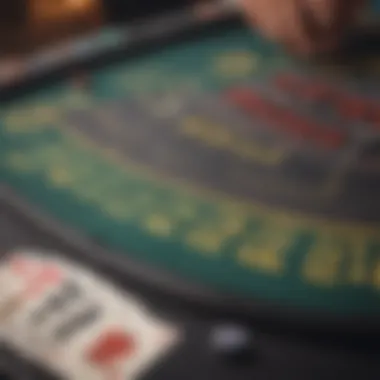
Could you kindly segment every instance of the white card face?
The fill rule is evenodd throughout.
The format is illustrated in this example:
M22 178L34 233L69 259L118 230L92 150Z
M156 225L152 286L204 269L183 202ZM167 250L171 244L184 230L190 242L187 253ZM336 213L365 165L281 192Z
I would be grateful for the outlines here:
M112 286L95 274L65 260L52 256L43 256L35 252L19 251L0 265L0 339L15 349L22 355L41 364L66 379L81 380L135 380L152 367L152 365L176 345L179 339L178 329L153 317L144 306L134 298Z

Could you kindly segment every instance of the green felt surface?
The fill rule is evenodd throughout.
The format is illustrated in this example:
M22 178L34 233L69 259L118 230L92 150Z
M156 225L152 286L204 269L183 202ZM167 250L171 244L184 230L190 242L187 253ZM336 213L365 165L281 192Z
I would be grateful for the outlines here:
M122 128L123 122L106 112L108 104L130 98L143 99L163 91L173 93L217 93L226 88L288 68L295 68L296 64L273 47L244 29L236 28L211 37L164 49L158 53L111 65L98 70L88 78L90 85L85 91L74 79L38 91L1 109L0 128L0 177L34 204L63 223L99 241L107 247L125 252L135 259L158 267L192 283L199 283L227 294L269 300L284 306L294 306L343 314L349 312L364 314L380 311L380 243L378 224L355 221L336 220L305 214L296 209L281 208L268 204L243 200L184 178L175 177L128 156L128 151L123 153L81 131L69 115L77 111L85 111L104 124L104 129L110 131ZM153 144L155 139L147 133L145 139ZM211 143L207 140L198 144Z

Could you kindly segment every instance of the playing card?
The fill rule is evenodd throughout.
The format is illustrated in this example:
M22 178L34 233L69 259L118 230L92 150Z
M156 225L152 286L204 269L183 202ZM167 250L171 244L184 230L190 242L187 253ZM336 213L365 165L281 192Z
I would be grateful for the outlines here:
M63 259L30 251L20 251L2 264L0 268L0 322L0 338L22 355L41 364L66 379L121 380L129 379L135 380L178 342L179 332L177 328L159 320L150 314L147 307L139 307L142 303L111 285L94 273Z

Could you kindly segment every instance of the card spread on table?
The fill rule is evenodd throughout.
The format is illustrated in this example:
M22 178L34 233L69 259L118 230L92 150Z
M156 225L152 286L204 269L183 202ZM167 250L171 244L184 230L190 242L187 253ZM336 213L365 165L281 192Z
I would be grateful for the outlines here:
M135 380L151 368L153 364L177 344L179 339L179 329L151 315L147 307L133 297L119 290L94 273L63 259L30 251L19 251L0 264L0 337L4 343L17 351L23 356L36 362L66 379L81 380L85 379L102 380Z

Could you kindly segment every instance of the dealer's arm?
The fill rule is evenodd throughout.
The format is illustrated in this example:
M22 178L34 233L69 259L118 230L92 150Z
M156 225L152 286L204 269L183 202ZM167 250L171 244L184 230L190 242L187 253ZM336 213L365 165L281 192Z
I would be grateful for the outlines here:
M360 12L367 2L366 0L238 0L242 4L249 21L256 28L257 28L267 37L283 44L296 53L305 54L324 52L334 48L338 44L341 37L345 30L353 23Z

